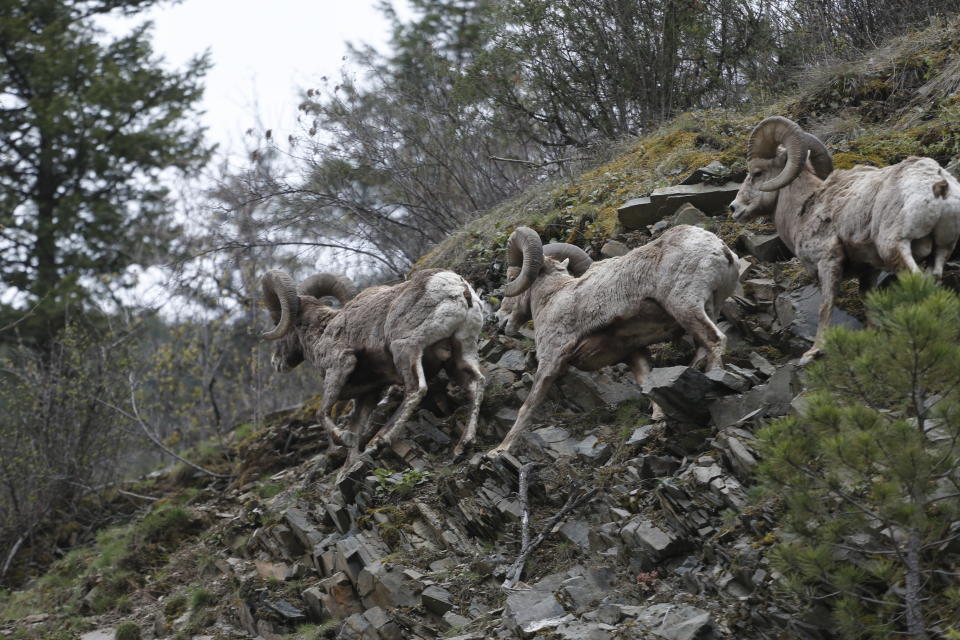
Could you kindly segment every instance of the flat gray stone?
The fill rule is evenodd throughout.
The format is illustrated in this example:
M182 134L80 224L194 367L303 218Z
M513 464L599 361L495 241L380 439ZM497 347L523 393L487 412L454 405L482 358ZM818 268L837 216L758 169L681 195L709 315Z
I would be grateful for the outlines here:
M325 617L325 613L322 602L323 592L317 587L312 587L303 591L301 595L307 606L307 610L310 617L313 621L320 621Z
M658 636L667 640L695 640L707 634L715 625L711 615L707 611L688 605L677 605L669 603L661 603L643 609L634 616L639 624Z
M815 337L819 320L819 309L822 298L818 285L808 285L792 292L779 295L776 300L775 307L779 323L787 332L801 339L812 343ZM834 305L830 320L830 326L843 326L853 329L862 329L862 323Z
M711 369L705 373L706 377L718 385L731 391L738 392L744 392L750 388L750 382L744 377L725 369Z
M535 430L530 433L530 438L542 448L552 451L556 456L565 457L571 457L577 454L576 446L579 442L575 439L571 438L569 432L561 427L550 426Z
M704 182L718 180L730 175L730 169L715 159L707 165L699 168L694 171L680 183L684 185L697 184Z
M284 514L285 521L305 549L311 549L325 537L311 524L306 514L301 510L297 508L289 508Z
M724 454L735 474L741 481L751 477L757 462L752 450L747 444L755 439L751 434L741 429L731 427L720 431L716 437L716 445Z
M714 425L720 429L765 417L779 417L787 414L791 409L791 402L802 390L795 365L789 364L777 367L767 383L755 387L743 394L721 398L709 403L709 411Z
M566 539L584 550L589 550L590 545L589 538L591 527L588 522L581 520L570 520L561 525L559 532Z
M550 625L557 626L562 623L567 614L560 602L556 599L551 591L543 590L520 590L510 592L507 596L505 610L505 617L515 626L527 633L532 633L539 629L546 628Z
M632 199L618 207L618 218L624 229L642 229L657 222L676 211L683 203L689 203L709 215L714 215L724 213L740 188L740 183L728 182L721 185L716 185L703 183L686 185L677 185L654 190L649 196Z
M737 238L733 246L738 252L754 256L762 262L774 262L787 259L791 255L789 250L777 234L755 234L747 232Z
M439 616L442 616L453 608L453 596L447 590L435 585L426 588L421 594L421 602L425 608Z
M397 607L414 607L420 604L419 592L423 585L400 570L377 561L367 566L360 572L357 582L357 591L366 607L378 606L388 610Z
M379 637L370 623L362 613L355 613L344 619L337 636L338 640L375 640Z
M653 203L663 202L669 211L676 211L682 203L689 203L706 213L711 215L725 214L728 207L735 197L740 187L740 183L727 182L720 185L704 183L689 185L678 185L656 189L651 194L650 198Z
M451 628L462 627L468 624L472 621L471 619L453 612L452 610L442 616L443 619Z
M403 640L403 634L399 626L393 620L387 612L379 606L375 606L364 612L363 616L375 633L376 640Z
M643 394L639 386L631 379L627 380L622 377L615 377L610 370L595 372L584 372L571 367L557 382L556 389L559 396L565 400L574 404L585 412L605 406L616 405L626 401L642 399Z
M292 623L302 622L306 621L307 617L303 611L286 600L280 599L270 599L264 598L263 603L265 606L281 616L286 620Z
M572 576L565 580L561 588L575 605L578 613L582 613L593 608L611 592L614 575L610 569L604 567L588 568L578 575Z
M653 424L647 424L639 427L635 429L626 443L629 446L637 446L642 445L652 440L656 435L658 431Z
M627 546L639 552L639 559L644 567L651 567L657 564L662 559L671 555L676 547L676 538L671 534L657 527L650 521L638 516L621 529L620 536Z
M515 372L524 372L527 367L527 356L526 352L516 349L506 351L496 363L500 367Z
M701 424L709 418L709 411L705 400L708 393L713 389L714 383L701 372L687 366L673 366L675 367L654 368L647 377L642 388L660 407L666 415L676 420Z
M612 447L607 443L600 442L596 435L590 435L576 444L574 448L577 454L582 457L597 463L602 463L607 460L612 453Z
M618 208L618 219L620 223L627 230L642 229L660 220L665 215L661 211L661 203L653 203L650 197L640 197L628 201Z
M610 240L605 243L601 249L601 255L605 258L621 257L630 251L624 243L614 240Z
M706 214L691 203L688 202L681 205L672 216L671 221L672 225L685 225L702 226L710 219Z
M617 629L611 625L600 622L574 621L558 626L554 632L554 636L562 640L609 640L615 637L613 634Z

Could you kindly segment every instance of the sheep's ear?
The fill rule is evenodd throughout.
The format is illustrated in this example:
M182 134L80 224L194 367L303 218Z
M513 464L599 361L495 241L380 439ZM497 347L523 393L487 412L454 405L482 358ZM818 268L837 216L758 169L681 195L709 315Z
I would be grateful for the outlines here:
M565 259L559 263L559 267L564 270L568 270L568 268L570 260L571 259L567 258Z

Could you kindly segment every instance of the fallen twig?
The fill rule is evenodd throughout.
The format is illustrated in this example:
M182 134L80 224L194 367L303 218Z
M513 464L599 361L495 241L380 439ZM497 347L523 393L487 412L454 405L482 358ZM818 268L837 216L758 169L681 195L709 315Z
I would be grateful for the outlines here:
M527 558L543 541L557 523L566 515L594 496L597 492L596 488L578 494L578 484L574 482L567 500L561 510L552 516L546 523L536 538L524 545L521 550L520 554L508 570L506 578L502 585L502 589L513 589L516 583L518 582Z
M156 501L160 498L144 495L121 489L117 489L118 493L122 495L128 496L150 501Z
M521 164L536 168L541 168L555 164L561 164L567 162L587 160L583 157L575 158L563 158L555 160L544 161L540 162L527 160L516 158L509 158L490 155L488 159L498 162L503 162Z
M5 576L11 565L16 555L29 533L29 531L20 536L20 537L13 546L8 554L6 559L0 571L0 581Z

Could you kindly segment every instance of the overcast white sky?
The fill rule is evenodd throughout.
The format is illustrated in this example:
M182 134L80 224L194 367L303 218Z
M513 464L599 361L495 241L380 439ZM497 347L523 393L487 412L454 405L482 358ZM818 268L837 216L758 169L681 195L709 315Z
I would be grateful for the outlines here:
M376 8L377 0L184 0L177 4L167 2L128 18L109 16L98 21L110 33L120 36L147 19L154 23L152 38L155 53L163 57L167 64L182 69L189 59L209 49L213 66L207 73L203 103L208 140L219 145L219 153L231 155L234 165L242 162L244 131L259 125L273 130L274 139L283 146L288 135L301 133L296 121L302 88L318 87L322 76L336 77L343 66L347 42L369 44L384 52L389 36L389 24ZM164 273L155 266L145 271L137 267L131 270L140 274L140 283L133 297L149 306L169 298ZM393 0L401 17L412 16L405 0Z
M179 69L193 56L210 48L213 65L206 78L205 119L210 140L219 143L221 152L243 153L242 135L246 129L255 125L258 111L264 128L273 128L275 139L285 141L288 134L295 133L299 88L317 86L321 76L335 77L343 64L347 41L368 43L383 51L389 35L387 22L376 9L374 0L185 0L178 4L165 3L130 18L111 18L101 23L111 32L120 33L145 20L154 22L153 40L155 51ZM405 1L394 2L405 16Z

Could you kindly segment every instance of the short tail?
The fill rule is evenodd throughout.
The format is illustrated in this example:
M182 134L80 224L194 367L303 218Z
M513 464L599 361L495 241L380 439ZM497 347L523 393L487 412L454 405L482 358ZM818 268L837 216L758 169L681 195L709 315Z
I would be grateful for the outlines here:
M941 179L933 184L932 188L934 196L942 199L946 198L949 188L949 183L945 178L941 178Z

